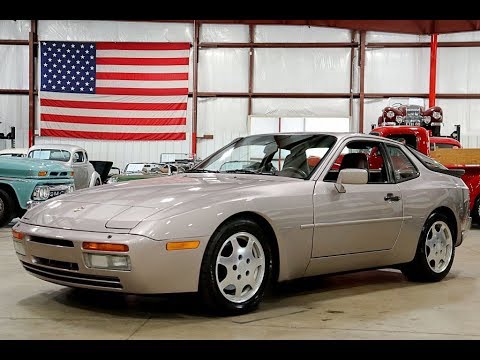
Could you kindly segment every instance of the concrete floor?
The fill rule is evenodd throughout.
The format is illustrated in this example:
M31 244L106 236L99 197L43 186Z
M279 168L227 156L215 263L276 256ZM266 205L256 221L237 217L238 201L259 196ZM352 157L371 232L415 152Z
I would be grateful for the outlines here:
M286 285L263 301L256 312L236 317L217 318L204 315L191 296L174 298L126 296L119 294L101 293L70 289L40 280L26 273L17 260L10 237L10 227L0 228L0 339L480 339L480 229L473 229L462 246L458 248L451 272L442 282L431 284L419 284L407 282L400 272L391 270L370 271L297 281Z

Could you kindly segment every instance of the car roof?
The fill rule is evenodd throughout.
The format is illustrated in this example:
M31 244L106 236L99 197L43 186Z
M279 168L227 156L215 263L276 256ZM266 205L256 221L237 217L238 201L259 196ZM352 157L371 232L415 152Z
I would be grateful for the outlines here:
M10 148L8 149L0 150L0 154L27 154L28 150L28 148Z
M44 149L64 150L72 152L79 151L84 151L86 150L76 145L60 144L37 144L39 145L34 145L29 148L29 151L43 149Z

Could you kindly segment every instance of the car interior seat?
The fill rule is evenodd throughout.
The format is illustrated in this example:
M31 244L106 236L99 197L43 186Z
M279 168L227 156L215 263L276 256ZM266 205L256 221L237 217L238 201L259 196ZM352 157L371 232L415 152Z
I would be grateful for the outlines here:
M363 153L349 153L344 155L342 162L339 169L340 170L347 168L355 168L369 170L367 155Z

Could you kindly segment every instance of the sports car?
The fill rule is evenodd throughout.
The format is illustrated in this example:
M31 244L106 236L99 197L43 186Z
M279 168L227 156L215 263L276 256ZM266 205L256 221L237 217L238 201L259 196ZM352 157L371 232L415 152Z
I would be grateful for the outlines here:
M469 192L458 172L451 171L424 155L396 141L371 135L348 133L280 133L248 136L236 139L207 158L188 172L171 176L111 184L77 191L54 198L28 211L12 229L16 254L26 271L43 280L67 286L136 294L149 294L195 292L208 308L220 314L239 314L254 310L264 297L267 287L278 282L304 277L375 268L393 268L401 270L408 280L427 282L439 281L449 273L454 260L455 248L461 244L470 228Z

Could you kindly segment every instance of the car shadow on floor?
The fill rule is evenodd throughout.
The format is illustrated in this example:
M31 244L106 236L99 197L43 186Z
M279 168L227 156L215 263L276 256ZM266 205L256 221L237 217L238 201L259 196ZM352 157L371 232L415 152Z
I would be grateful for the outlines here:
M110 292L69 288L62 288L53 292L39 294L22 301L24 305L37 303L47 307L50 301L44 302L45 296L60 305L85 311L135 319L143 318L164 319L173 319L197 317L202 318L208 318L218 316L208 312L202 307L201 302L197 294L144 295L129 295ZM386 291L406 287L421 286L422 284L407 281L400 272L392 270L371 270L360 272L337 275L320 276L301 279L279 284L269 291L256 313L261 315L262 312L290 306L296 307L300 306L306 309L311 308L311 304L327 300L360 295L377 291ZM443 281L448 281L455 278L455 274L450 273ZM36 301L34 297L42 297L44 301ZM37 305L36 311L41 311Z

